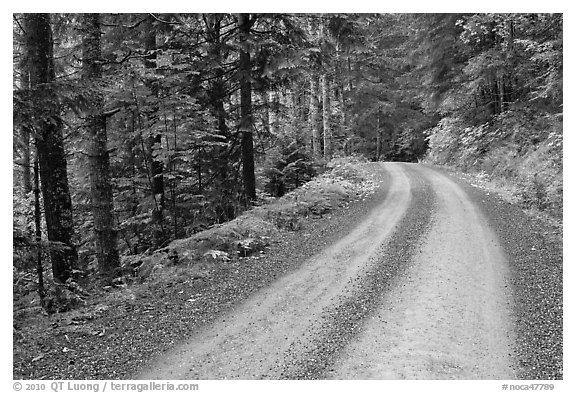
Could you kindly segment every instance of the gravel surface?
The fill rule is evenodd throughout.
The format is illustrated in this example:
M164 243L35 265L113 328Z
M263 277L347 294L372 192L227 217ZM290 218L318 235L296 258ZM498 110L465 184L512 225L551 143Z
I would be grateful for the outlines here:
M285 369L282 376L287 379L325 379L337 355L362 329L363 324L375 311L397 276L408 267L424 233L429 229L434 202L434 196L428 183L421 177L411 175L412 198L406 214L388 242L382 245L378 253L379 257L370 261L369 266L348 285L349 291L341 295L337 304L324 310L316 326L311 329L309 335L292 346L307 348L306 352L297 356L291 356L290 350L287 354ZM295 361L292 365L290 360Z
M262 257L236 259L215 267L207 266L208 274L194 274L183 268L177 268L171 281L153 282L110 291L102 303L102 297L94 297L91 307L64 314L47 317L38 315L34 323L27 323L14 329L13 379L130 379L155 357L180 344L194 331L214 321L261 289L301 267L302 263L325 247L337 242L362 221L388 195L387 172L377 169L379 164L370 164L382 185L374 194L319 219L306 219L302 231L282 233ZM524 379L563 379L562 227L527 214L518 207L469 184L469 179L462 177L457 182L484 213L507 255L513 287L513 308L516 331L516 368L518 377ZM342 294L339 302L324 309L312 330L294 345L299 347L298 356L287 356L282 378L325 378L330 371L335 358L359 331L378 305L383 294L395 278L410 265L411 257L429 226L435 199L426 182L417 179L410 209L389 241L382 246L382 259L372 260L359 282L350 281L350 290Z
M458 182L482 210L496 233L507 255L511 271L514 296L513 310L515 315L517 372L519 378L523 379L546 380L563 379L563 285L562 224L538 215L528 214L519 207L494 194L489 194L478 186L471 186L472 180L469 176L460 175Z
M82 310L64 315L38 316L33 324L29 323L14 330L13 379L130 379L148 362L158 355L183 341L193 330L211 322L261 288L265 287L278 278L296 269L307 259L326 246L336 242L364 219L368 213L384 199L388 191L386 186L387 172L375 170L381 186L371 195L323 217L305 220L303 229L297 232L284 232L260 259L249 258L230 261L218 269L214 269L205 277L191 275L183 269L169 285L151 282L134 288L112 290L108 297L112 299L107 306L91 307L89 313ZM375 168L377 164L368 164Z
M372 255L378 255L379 247L389 236L403 217L409 205L411 192L409 180L400 167L392 165L389 170L391 178L387 195L365 220L352 228L336 242L327 247L321 247L297 269L259 291L206 328L191 333L187 342L158 358L136 376L140 379L280 379L282 370L282 359L294 341L309 334L324 309L331 307L336 299L344 293L352 279L359 276ZM289 354L288 358L298 358L303 348L295 353ZM379 173L387 173L380 164Z

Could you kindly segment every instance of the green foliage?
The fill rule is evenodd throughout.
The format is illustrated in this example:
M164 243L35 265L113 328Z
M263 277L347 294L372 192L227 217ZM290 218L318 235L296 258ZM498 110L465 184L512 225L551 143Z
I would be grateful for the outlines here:
M207 264L222 265L234 258L247 257L263 251L276 239L281 238L282 231L298 231L304 228L304 218L309 217L318 217L329 213L355 199L363 197L372 192L376 186L363 166L366 161L356 157L335 159L328 164L329 170L280 198L271 199L228 222L214 226L185 238L172 241L167 247L156 251L150 255L125 257L122 264L126 267L136 266L137 276L143 281L154 275L157 280L159 275L171 276L170 272L164 272L163 267L178 265L188 270Z
M539 116L529 115L523 112L508 112L498 117L494 122L473 127L466 127L462 121L452 118L445 118L434 128L429 131L429 153L427 159L436 164L453 166L466 171L485 173L496 179L504 179L518 187L518 196L526 205L548 210L553 214L561 213L563 204L562 121L560 116ZM532 121L528 122L526 116L533 117Z
M57 284L49 286L46 292L44 302L44 308L48 314L59 313L69 311L77 307L86 303L85 300L86 294L76 285L71 285L72 283L65 285L59 285Z
M458 150L460 147L460 137L459 139L460 130L464 128L464 124L456 118L443 118L438 124L438 125L427 132L428 136L428 142L429 148L428 157L432 162L450 165L457 162L459 158L457 154Z
M253 210L253 214L272 222L280 229L293 230L299 230L302 226L300 219L304 217L315 216L321 216L330 212L357 198L364 193L370 192L373 184L367 174L362 168L363 161L356 157L347 157L345 158L336 158L327 163L328 170L276 201Z
M280 141L280 146L268 152L266 160L262 166L263 176L267 179L263 186L264 191L275 197L280 197L292 190L309 181L316 175L318 165L306 151L305 146L299 145L297 141L287 142Z
M360 153L372 159L416 161L427 151L429 161L492 174L519 183L521 197L528 203L550 208L562 205L562 151L563 19L561 14L349 14L301 15L279 14L253 14L250 42L254 142L259 195L285 196L253 210L248 231L224 224L240 216L247 207L242 196L242 177L238 56L240 42L234 14L165 14L158 19L174 22L167 25L145 14L103 14L102 57L103 79L86 84L77 72L82 60L78 15L52 14L56 82L35 90L27 89L23 33L14 22L14 161L21 165L26 147L22 135L27 131L33 140L40 121L63 121L75 224L75 240L89 267L94 254L85 123L90 101L102 97L107 120L116 225L122 254L137 254L198 235L190 248L202 250L195 258L210 250L246 255L261 249L269 231L302 229L302 217L324 215L354 198L369 182L356 159L341 158L328 163L312 160L311 127L322 133L324 111L321 103L312 104L320 94L316 81L322 75L332 82L326 96L331 103L328 124L333 132L331 144L336 156ZM20 193L22 167L15 167L14 220L17 236L31 241L33 219L30 197ZM33 245L15 250L14 264L23 271L32 272L35 254ZM152 191L160 177L164 187L163 195ZM56 98L42 106L47 94ZM160 164L161 174L152 172Z
M562 14L473 14L458 17L455 28L445 30L453 32L450 39L458 43L451 49L459 53L460 62L451 66L452 73L445 73L440 80L447 87L438 107L444 116L437 125L427 131L429 147L428 159L435 163L453 166L466 171L486 173L494 178L506 179L517 187L520 198L528 205L558 213L562 208L562 86ZM442 17L444 23L453 22L453 17ZM434 63L428 63L428 69L434 69Z

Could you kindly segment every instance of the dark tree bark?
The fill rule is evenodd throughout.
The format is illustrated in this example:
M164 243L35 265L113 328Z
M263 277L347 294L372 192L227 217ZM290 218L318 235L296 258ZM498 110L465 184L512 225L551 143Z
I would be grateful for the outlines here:
M377 130L376 147L376 161L379 161L382 153L382 139L381 118L381 113L380 108L377 113L377 127L376 132Z
M312 139L312 144L314 156L319 159L322 155L322 147L320 125L320 110L319 112L320 103L318 98L319 84L318 76L313 72L310 76L310 108L309 112L310 116L310 123Z
M248 39L249 39L252 21L250 19L250 14L240 14L238 18L238 24L240 36L240 56L239 61L241 108L241 113L240 130L242 134L242 154L243 172L244 194L247 201L253 201L256 197L255 180L254 163L253 136L252 132L253 126L252 106L251 97L251 62Z
M37 291L43 308L45 306L44 299L45 299L44 280L44 273L42 257L42 246L41 221L40 198L40 192L39 169L38 159L36 158L34 162L34 207L35 229L35 236L37 251L36 258L37 256L36 266L38 281L38 286Z
M52 38L49 14L25 14L25 21L26 41L30 82L30 86L34 91L36 110L39 119L36 139L41 185L44 203L48 239L53 245L50 249L50 254L54 279L63 283L71 276L71 272L77 261L77 251L72 243L73 229L72 207L67 174L67 166L62 129L63 127L57 98L52 85L55 79L52 52Z
M162 134L153 131L154 126L158 121L158 106L153 103L152 108L147 114L147 125L151 130L150 136L148 141L150 150L150 163L151 189L155 203L155 207L152 214L153 225L155 225L154 234L155 247L162 247L166 241L166 234L164 230L164 216L165 198L164 175L164 163L160 160L155 159L154 154L154 147L162 144ZM157 56L156 31L154 27L153 18L149 17L143 25L145 30L144 35L144 42L146 54L144 64L147 69L155 70L158 67L156 62ZM159 86L157 80L153 79L146 82L152 93L152 100L158 100Z
M324 152L324 159L330 160L332 156L332 138L331 115L331 108L330 85L330 81L328 75L324 74L321 77L322 98L323 106L322 112L323 118L323 130Z
M226 114L224 106L225 88L224 77L224 71L222 67L222 53L221 30L221 24L223 16L220 14L208 14L203 16L206 26L206 31L207 41L209 45L207 51L215 65L214 72L214 76L210 88L210 101L212 108L212 113L217 120L218 128L222 136L227 136L228 130L226 123Z
M270 106L271 105L267 89L266 91L261 92L260 96L262 101L262 121L264 129L267 135L270 135L272 129L271 125Z
M32 191L31 173L31 160L30 137L31 133L28 127L24 126L21 131L22 149L22 176L23 174L22 183L24 192L28 193Z
M117 246L117 233L114 227L113 204L113 192L110 177L110 164L107 140L106 117L103 111L104 100L99 91L94 91L89 115L86 123L86 127L90 138L90 182L95 244L95 252L100 274L104 280L108 281L119 273L120 264ZM83 71L82 78L88 82L97 82L102 77L101 56L101 41L100 14L84 14L82 19L83 41Z
M336 90L338 97L337 97L340 115L340 134L345 135L348 133L348 129L347 125L348 119L346 107L346 91L345 87L346 83L346 76L344 71L345 67L342 57L343 52L340 45L337 45L336 52L336 60L335 71L337 76L334 82Z
M207 51L211 61L215 65L213 69L214 74L209 88L210 110L212 114L217 121L217 127L220 135L224 137L226 142L230 140L229 130L226 121L226 113L224 103L226 95L226 86L224 78L223 59L223 55L222 51L223 47L221 26L225 14L204 14L203 18L206 28L206 40L208 44ZM235 215L234 200L232 186L229 179L230 173L230 154L228 146L220 146L213 150L216 156L214 168L216 178L218 179L218 184L221 188L223 197L217 209L218 222L225 222L233 219ZM199 162L198 167L201 168L201 156L199 155ZM201 183L199 180L199 189L201 189Z
M32 134L28 125L24 124L21 129L20 136L22 148L22 185L25 193L30 193L32 190L31 171L32 167L31 160L31 148L30 139ZM20 64L22 77L21 81L23 89L28 89L30 85L28 67L26 59Z

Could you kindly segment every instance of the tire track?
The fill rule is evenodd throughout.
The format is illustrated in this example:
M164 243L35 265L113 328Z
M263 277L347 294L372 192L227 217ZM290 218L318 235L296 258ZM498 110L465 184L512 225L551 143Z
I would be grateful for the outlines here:
M510 311L511 295L508 286L508 264L497 239L488 223L472 201L453 181L433 170L418 165L420 175L430 180L438 201L432 227L410 267L387 295L381 307L357 339L342 352L330 377L348 379L512 379L516 376L513 368L512 347L514 340Z
M217 321L192 335L188 343L172 350L137 376L138 379L249 379L258 378L279 379L285 369L281 362L300 337L306 336L311 327L315 325L323 310L330 309L346 289L347 285L363 272L371 256L378 252L379 247L392 233L406 212L411 200L411 193L408 179L401 166L391 164L386 167L391 176L391 184L386 198L370 217L359 225L345 237L307 261L297 270L281 278L259 292ZM300 353L291 353L298 358Z
M398 164L383 164L389 170L406 170L410 175L409 183L402 184L410 190L411 200L405 215L389 238L379 246L378 251L370 256L370 260L362 273L356 276L348 283L347 291L338 297L338 302L324 308L319 320L307 337L292 344L286 354L285 367L280 376L285 379L323 379L332 371L335 358L363 329L366 319L372 315L381 303L384 295L394 284L398 276L408 267L413 256L420 244L420 240L429 228L434 200L429 183L422 176L416 175L411 167Z

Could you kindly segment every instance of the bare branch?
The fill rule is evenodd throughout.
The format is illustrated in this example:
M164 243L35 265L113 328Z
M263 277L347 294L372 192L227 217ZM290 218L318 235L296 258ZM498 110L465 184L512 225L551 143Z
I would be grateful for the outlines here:
M153 17L153 18L159 22L166 24L174 24L179 25L183 23L181 22L172 22L163 20L155 16L154 14L150 13L149 15Z
M147 17L144 18L132 25L128 25L114 24L101 23L102 26L107 27L121 27L131 29L133 29L137 27L145 21L147 20Z
M110 117L119 112L122 108L118 107L118 108L113 109L102 113L102 116L107 117L105 118Z
M26 31L25 30L20 23L20 22L16 17L16 15L13 15L13 18L14 20L17 24L23 33L24 34L26 34Z
M104 61L100 63L104 65L111 64L122 64L126 61L131 57L133 52L130 50L129 50L127 55L122 59L121 60L109 61Z

